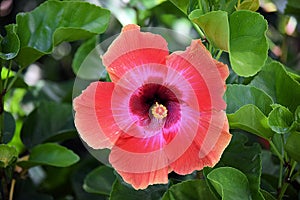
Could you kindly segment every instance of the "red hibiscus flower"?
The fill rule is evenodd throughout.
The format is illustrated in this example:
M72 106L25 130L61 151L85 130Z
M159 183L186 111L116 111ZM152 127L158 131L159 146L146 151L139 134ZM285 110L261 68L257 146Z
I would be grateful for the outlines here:
M227 66L213 59L210 54L199 40L194 40L186 50L169 54L166 41L159 35L141 32L137 25L128 25L123 28L122 32L112 44L102 58L103 63L106 67L112 82L95 82L91 84L83 91L81 95L74 99L75 124L82 139L91 147L95 149L110 148L109 162L126 182L131 184L135 189L144 189L149 185L168 182L168 173L173 171L182 175L191 173L195 170L200 170L206 166L214 166L219 160L222 153L230 141L231 137L225 112L226 104L222 98L225 90L225 80L229 74Z

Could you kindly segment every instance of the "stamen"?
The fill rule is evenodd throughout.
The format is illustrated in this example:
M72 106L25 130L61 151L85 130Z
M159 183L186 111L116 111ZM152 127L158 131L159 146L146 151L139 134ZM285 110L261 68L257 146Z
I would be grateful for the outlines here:
M157 101L155 104L155 105L152 106L151 111L153 116L158 119L162 119L166 117L167 115L168 110L167 109L164 105L160 104L159 105Z

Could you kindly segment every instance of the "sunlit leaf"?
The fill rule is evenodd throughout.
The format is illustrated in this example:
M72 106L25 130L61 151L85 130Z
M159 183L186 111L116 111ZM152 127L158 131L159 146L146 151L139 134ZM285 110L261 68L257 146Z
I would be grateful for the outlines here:
M207 175L207 177L222 198L222 200L231 200L233 196L236 199L242 199L246 200L248 199L252 199L251 196L250 190L249 183L246 176L240 171L234 168L230 167L221 167L213 170Z
M251 11L241 10L233 13L229 18L230 31L229 52L230 61L232 68L238 75L246 77L255 75L263 66L267 58L268 52L268 45L266 37L267 25L267 21L259 14Z
M217 198L213 195L208 186L205 180L190 180L188 181L184 181L180 183L174 185L169 188L162 198L162 200L175 200L180 199L199 200L208 200L206 199L213 200L217 200Z
M72 151L68 149L67 148L54 143L44 143L46 144L41 144L36 146L31 150L30 155L28 161L22 161L17 164L20 165L24 167L30 167L38 165L48 165L58 167L66 167L74 164L79 161L79 156L78 156Z
M88 38L104 32L108 26L110 14L108 10L102 8L86 2L58 1L46 1L31 12L19 14L17 15L18 35L21 42L21 48L19 54L16 59L21 66L26 66L33 62L42 56L50 53L53 51L53 47L64 41L71 41Z
M15 73L13 71L9 71L7 68L3 67L2 66L1 75L1 80L5 80L6 78L10 78L14 76Z
M228 51L229 41L229 28L228 17L227 12L223 11L214 11L207 13L203 15L201 10L197 9L199 10L194 10L189 16L190 19L194 22L204 31L205 35L210 43L215 47L222 50Z
M230 126L230 128L235 129L241 129L257 135L266 139L270 139L272 137L273 133L271 129L269 128L268 124L268 120L266 116L254 105L250 104L243 106L233 114L229 114L227 115Z
M259 8L259 0L246 0L242 1L242 3L238 4L236 9L239 10L244 10L257 11Z

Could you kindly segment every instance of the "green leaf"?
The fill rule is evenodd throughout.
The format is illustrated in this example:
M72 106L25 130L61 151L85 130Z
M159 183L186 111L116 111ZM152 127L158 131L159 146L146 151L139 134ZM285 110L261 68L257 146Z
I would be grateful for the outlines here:
M298 132L294 131L296 132L291 132L291 133L287 139L286 143L284 147L286 151L290 157L298 162L300 162L300 132Z
M3 141L4 143L8 143L12 138L14 134L16 126L15 120L12 114L7 112L4 112L4 126L3 137Z
M249 184L251 192L252 199L259 200L264 200L260 191L260 186L262 167L262 155L261 148L258 144L254 144L251 146L247 146L245 145L247 141L247 137L239 133L234 133L231 141L229 145L225 150L220 161L219 165L232 167L237 169L244 173L247 177Z
M31 112L25 121L22 128L21 133L21 138L23 142L28 148L32 148L32 147L48 140L48 141L52 139L61 135L65 134L69 135L70 132L76 130L74 125L72 111L72 106L68 104L57 103L53 102L44 102L43 100L35 110Z
M295 121L299 123L300 123L300 107L299 105L295 111Z
M269 140L272 137L273 133L271 129L269 128L268 124L268 120L266 116L254 105L250 104L243 106L233 114L229 114L227 115L230 126L230 128L235 129L241 129L257 135L264 138Z
M228 113L232 113L236 112L239 108L247 104L253 104L259 108L265 115L268 115L271 110L272 110L270 105L273 104L273 101L270 96L269 96L263 91L255 87L246 85L237 85L239 84L231 85L229 84L224 95L224 100L226 101L227 105L226 112Z
M203 15L201 10L197 9L192 12L189 16L190 20L191 20L199 26L203 31L209 42L215 47L222 50L228 51L229 49L229 27L228 16L227 12L219 10L220 11L214 11L207 13Z
M10 78L14 76L16 74L12 71L9 71L7 68L3 67L2 66L1 75L1 80L5 80L6 78Z
M268 123L270 127L273 131L277 133L282 134L289 132L290 128L292 125L294 120L294 116L292 112L291 112L286 108L285 107L278 104L275 105L273 109L270 113L268 117Z
M21 48L19 54L16 59L19 64L23 66L26 66L33 62L42 56L50 53L53 51L53 47L64 41L72 41L89 38L93 36L104 32L108 26L110 15L110 11L86 2L58 1L46 1L34 10L27 13L22 13L17 15L18 35L21 42Z
M72 151L64 147L57 144L51 143L44 143L46 144L41 144L34 147L31 151L28 161L22 161L17 164L21 166L28 168L33 166L40 165L48 165L58 167L66 167L74 164L79 161L79 156L78 156Z
M268 45L266 37L267 25L267 21L260 14L250 11L243 10L234 12L229 18L230 32L230 42L229 55L230 61L232 68L238 75L242 76L247 77L255 75L259 71L260 71L265 62L267 58L268 52Z
M185 14L188 14L196 8L198 7L198 1L196 0L168 0L170 1Z
M117 179L114 184L111 193L110 200L121 200L119 199L134 200L142 199L145 200L154 200L161 199L161 198L168 187L167 185L152 185L147 188L143 190L136 190L129 186L129 185L122 182Z
M266 92L272 98L274 103L280 104L288 108L293 113L299 105L300 89L300 84L288 75L287 71L284 68L279 62L273 62L268 63L264 66L259 74L251 81L250 85L257 87Z
M209 188L205 180L187 180L189 181L184 181L180 183L174 185L170 187L167 192L166 192L162 198L162 200L175 200L180 199L199 200L208 200L206 199L213 200L217 200L212 193Z
M102 194L105 195L109 196L112 188L112 186L116 178L116 176L115 176L112 168L105 166L100 166L89 173L86 177L84 181L84 185L83 186L84 190L90 193Z
M263 195L265 200L276 200L276 198L274 197L268 192L264 190L261 190L261 192Z
M238 4L236 9L239 10L244 10L257 11L259 8L259 0L246 0L242 1L242 3Z
M91 172L94 169L99 166L99 161L97 160L88 153L81 157L81 158L80 162L79 162L73 166L73 168L72 172L70 176L70 180L73 192L74 192L74 199L83 200L107 200L107 196L103 195L95 194L86 192L83 187L84 179L86 178L87 174Z
M99 55L101 55L102 54L100 49L96 46L97 44L97 39L98 38L94 37L82 44L78 49L75 54L72 65L73 70L77 77L87 80L98 80L106 76L106 70L102 63Z
M13 147L11 147L5 144L0 144L0 168L6 168L6 167L11 165L15 163L18 157L18 154L15 148Z
M249 183L246 176L240 171L234 168L228 167L222 167L212 170L207 176L207 177L221 197L222 197L222 200L231 200L233 196L236 199L244 199L244 200L248 199L250 200L251 198Z
M1 40L0 38L0 58L4 60L10 60L17 56L18 53L20 48L20 41L16 33L16 25L11 24L6 26L5 25L6 32L6 36Z

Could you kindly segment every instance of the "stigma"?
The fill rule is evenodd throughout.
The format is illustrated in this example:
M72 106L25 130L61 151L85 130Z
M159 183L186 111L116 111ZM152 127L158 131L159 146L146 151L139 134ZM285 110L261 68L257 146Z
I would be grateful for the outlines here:
M168 110L167 109L164 105L160 104L159 105L157 101L151 108L151 112L154 117L158 119L162 119L166 117L167 117Z

